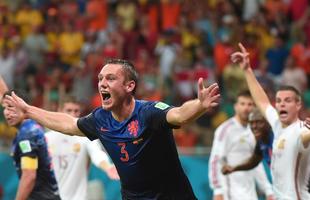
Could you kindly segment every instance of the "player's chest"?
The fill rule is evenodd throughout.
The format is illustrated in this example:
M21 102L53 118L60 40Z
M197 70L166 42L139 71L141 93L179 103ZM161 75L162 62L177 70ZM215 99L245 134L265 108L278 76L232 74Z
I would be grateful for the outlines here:
M137 119L133 119L125 123L112 123L102 124L97 127L97 131L100 139L105 140L110 140L115 141L119 139L120 140L127 141L134 140L142 135L144 131L146 128L143 124L142 122Z
M274 139L273 146L273 153L274 157L281 158L285 155L287 157L293 156L298 153L298 146L297 148L298 140L298 136L296 133L288 131L284 131L279 137Z
M230 136L227 142L227 146L229 146L232 150L239 151L245 151L252 150L255 145L255 140L253 136L248 133L242 132L235 132L235 134L230 135Z
M150 147L159 136L150 132L140 130L138 134L136 135L132 135L126 131L125 136L121 137L113 136L115 137L108 137L108 139L100 139L103 144L105 148L113 160L113 162L117 162L124 163L124 164L134 162L140 159L144 156L143 155L146 149L150 149Z

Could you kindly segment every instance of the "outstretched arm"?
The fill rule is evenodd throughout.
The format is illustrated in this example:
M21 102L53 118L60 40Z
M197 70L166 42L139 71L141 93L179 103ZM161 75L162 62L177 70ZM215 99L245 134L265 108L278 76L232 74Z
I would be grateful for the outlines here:
M85 136L79 129L77 125L77 122L78 118L75 118L67 114L58 112L50 112L28 104L22 99L18 97L13 91L11 95L6 95L2 102L4 102L9 105L8 110L10 110L16 114L21 115L25 115L22 117L26 118L30 118L35 120L42 125L50 129L55 130L68 135L74 135Z
M252 96L257 106L260 110L263 115L265 116L265 112L267 108L270 104L270 102L267 95L257 80L252 70L250 65L249 54L241 43L239 43L239 47L241 51L236 52L231 55L231 61L235 63L239 63L240 67L244 70L247 83Z
M180 125L194 121L207 111L217 106L218 106L220 99L219 88L217 84L218 83L215 83L210 86L206 88L205 87L203 83L203 79L201 77L198 81L198 98L194 100L192 100L185 102L182 106L173 108L167 112L167 121L171 124L176 125Z
M224 165L222 169L222 173L225 175L232 173L236 171L250 170L254 168L259 164L262 159L262 157L261 155L253 154L246 162L239 165L235 166Z

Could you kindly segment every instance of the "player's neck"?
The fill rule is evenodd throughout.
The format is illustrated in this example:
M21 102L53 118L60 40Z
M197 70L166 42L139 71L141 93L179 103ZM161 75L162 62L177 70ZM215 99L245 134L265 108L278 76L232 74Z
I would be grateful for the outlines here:
M295 119L290 122L284 123L285 122L280 123L282 124L282 128L285 128L289 126L299 120L299 119L297 116Z
M121 106L119 106L119 109L115 110L112 111L112 115L114 119L120 122L121 122L130 117L134 110L135 106L135 100L132 96L125 100Z
M248 125L248 121L247 120L243 120L237 115L235 115L236 120L243 126L246 127Z

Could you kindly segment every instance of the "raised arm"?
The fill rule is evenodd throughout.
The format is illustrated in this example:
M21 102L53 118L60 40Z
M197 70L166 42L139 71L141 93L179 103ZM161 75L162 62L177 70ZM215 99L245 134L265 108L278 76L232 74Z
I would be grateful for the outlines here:
M50 112L28 104L22 99L18 97L13 91L11 95L6 95L4 99L3 98L3 102L9 105L8 109L14 112L15 114L20 115L25 115L22 117L26 118L30 118L35 120L42 125L50 129L55 130L68 135L74 135L85 136L79 129L77 125L77 122L78 118L75 118L69 115L69 114L57 112Z
M240 67L244 70L247 83L252 96L256 104L256 105L264 116L265 116L265 112L267 108L270 104L270 102L267 95L257 80L252 70L250 65L249 54L241 43L239 43L239 47L241 51L236 52L231 55L231 61L235 63L239 63Z
M194 121L207 111L217 106L218 106L220 98L219 89L217 82L206 88L205 87L203 83L203 79L201 77L198 81L198 98L196 99L185 102L182 106L173 108L167 112L167 121L172 124L176 125L180 125Z

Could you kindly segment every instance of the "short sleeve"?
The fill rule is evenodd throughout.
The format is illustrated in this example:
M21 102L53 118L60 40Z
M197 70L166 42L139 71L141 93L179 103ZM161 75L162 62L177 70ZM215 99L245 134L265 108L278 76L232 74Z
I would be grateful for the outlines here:
M270 104L270 106L268 106L265 112L266 119L270 125L272 129L274 134L278 133L277 132L277 129L281 126L278 114L274 107L273 108Z
M162 102L151 102L146 108L145 106L144 113L145 113L146 121L151 124L152 124L153 127L170 128L178 128L178 126L173 125L168 122L166 116L168 111L174 107L169 106L169 105Z
M20 140L18 143L18 148L19 148L21 153L20 156L23 157L25 156L34 158L37 157L38 157L37 152L38 146L34 138L28 138L26 139Z
M300 132L297 143L299 151L299 152L303 153L305 152L309 152L310 150L310 145L307 146L309 147L304 147L302 139L302 134L308 131L308 129L304 127L300 129Z
M80 118L78 119L77 124L78 128L83 132L83 134L91 140L99 139L98 138L98 136L96 134L96 127L94 115L94 112L93 112L88 115Z

